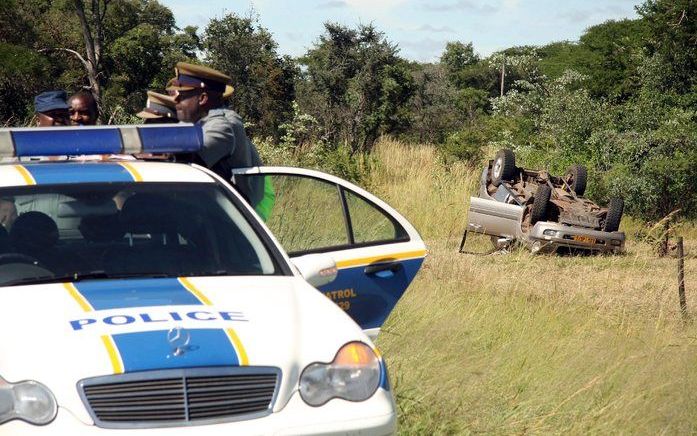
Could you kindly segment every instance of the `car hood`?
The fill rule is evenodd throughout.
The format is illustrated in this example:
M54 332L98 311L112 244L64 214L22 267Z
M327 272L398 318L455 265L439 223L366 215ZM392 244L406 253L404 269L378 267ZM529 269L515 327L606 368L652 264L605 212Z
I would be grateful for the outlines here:
M331 361L340 346L351 340L369 341L354 322L329 300L301 279L294 277L203 277L195 278L104 280L0 288L3 303L0 307L0 327L3 339L0 343L0 377L11 382L32 379L43 383L53 391L60 406L68 408L85 422L91 422L79 396L77 384L80 380L96 376L175 368L223 366L269 366L281 369L282 382L274 409L282 408L297 387L297 380L304 366L314 361Z

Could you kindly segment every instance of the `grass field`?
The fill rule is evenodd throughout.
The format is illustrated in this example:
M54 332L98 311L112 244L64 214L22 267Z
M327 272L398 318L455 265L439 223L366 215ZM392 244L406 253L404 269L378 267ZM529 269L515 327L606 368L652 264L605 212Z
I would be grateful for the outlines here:
M376 169L372 173L369 188L407 216L426 240L430 253L425 265L382 329L378 344L389 364L399 408L401 434L534 433L697 433L697 324L681 322L677 297L676 259L656 257L650 246L631 238L641 224L628 218L622 225L629 237L626 256L576 257L534 256L521 249L508 254L476 255L456 253L466 218L467 199L475 187L480 169L441 166L431 147L414 148L384 140L376 149ZM688 307L697 318L697 227L686 223L677 230L686 238L686 280ZM491 246L484 237L468 241L468 249L484 252Z

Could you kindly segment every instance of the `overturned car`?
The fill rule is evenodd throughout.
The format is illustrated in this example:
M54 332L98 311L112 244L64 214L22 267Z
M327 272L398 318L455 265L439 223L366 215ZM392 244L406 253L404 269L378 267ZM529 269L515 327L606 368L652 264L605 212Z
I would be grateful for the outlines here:
M461 252L468 231L490 235L496 249L507 248L517 241L528 247L535 253L578 252L619 253L624 251L625 234L618 231L625 204L621 198L611 198L607 207L602 207L583 197L586 188L587 170L581 165L572 165L563 177L552 176L549 172L525 169L516 166L514 152L509 149L501 149L483 170L480 182L479 196L470 198L467 229L461 243Z

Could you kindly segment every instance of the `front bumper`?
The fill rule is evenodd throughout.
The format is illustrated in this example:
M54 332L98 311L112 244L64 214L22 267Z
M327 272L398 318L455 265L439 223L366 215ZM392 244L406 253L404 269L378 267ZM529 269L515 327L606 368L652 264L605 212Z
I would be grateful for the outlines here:
M56 420L45 426L35 426L16 420L0 425L0 435L57 435L61 434L82 435L141 435L146 433L150 436L184 435L208 436L225 434L266 435L391 435L396 432L396 412L393 398L390 392L380 388L369 400L362 402L352 402L335 399L320 407L307 406L296 391L283 409L262 418L219 424L147 429L104 429L80 421L68 409L60 408Z
M625 236L624 232L610 232L598 231L580 227L569 226L552 222L537 222L527 236L527 242L531 249L535 253L554 253L560 248L565 248L586 250L594 252L607 253L620 253L624 252L625 246Z

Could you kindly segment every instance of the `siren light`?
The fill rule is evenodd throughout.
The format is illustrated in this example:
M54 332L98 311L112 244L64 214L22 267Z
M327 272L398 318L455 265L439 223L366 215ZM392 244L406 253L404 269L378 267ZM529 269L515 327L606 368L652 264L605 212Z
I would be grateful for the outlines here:
M113 154L164 153L190 153L200 151L203 146L203 132L200 124L181 123L173 125L143 125L52 127L20 128L8 128L0 129L0 157L74 156L79 155Z

